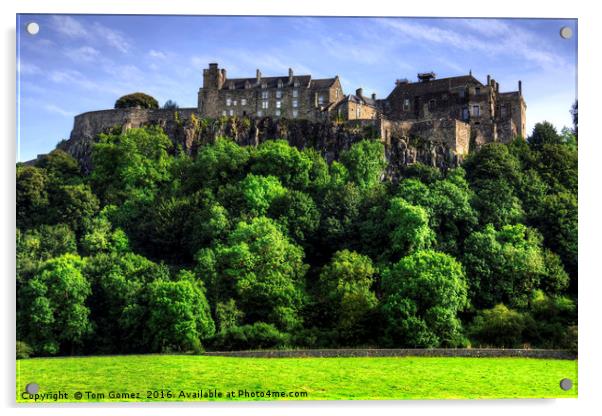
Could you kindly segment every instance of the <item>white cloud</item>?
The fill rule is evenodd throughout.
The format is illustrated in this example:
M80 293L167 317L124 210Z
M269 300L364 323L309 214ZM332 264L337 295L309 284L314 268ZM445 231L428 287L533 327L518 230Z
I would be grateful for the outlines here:
M167 59L167 55L164 53L163 52L152 49L148 52L148 54L149 56L154 59L163 60Z
M99 37L111 46L124 53L128 52L131 46L129 42L122 33L116 30L107 27L95 21L93 28L96 37Z
M100 54L98 50L92 47L88 46L83 46L78 48L65 50L64 52L66 56L67 56L75 62L79 62L83 61L88 62L94 61Z
M51 17L52 27L54 30L66 36L74 38L79 38L87 36L87 32L83 25L73 17L62 15L55 15Z
M17 66L17 70L20 74L27 75L36 75L41 73L42 71L37 65L26 62L20 61Z
M49 112L61 115L62 116L68 117L72 117L76 114L74 112L68 111L56 105L52 104L46 104L45 106L44 104L44 109Z

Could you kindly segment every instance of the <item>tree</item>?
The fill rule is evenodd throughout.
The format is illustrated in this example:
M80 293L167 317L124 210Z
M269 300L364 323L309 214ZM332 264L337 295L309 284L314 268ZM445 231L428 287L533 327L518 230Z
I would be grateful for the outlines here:
M91 333L92 329L89 318L89 311L86 302L91 293L90 284L82 272L86 262L78 256L73 254L65 254L49 260L42 264L38 272L32 279L28 281L22 293L23 304L19 318L27 321L26 341L35 349L36 353L43 355L54 355L60 352L73 354L82 344L86 336Z
M509 348L516 348L521 346L525 337L524 333L528 324L528 316L520 312L508 308L503 304L498 304L492 308L479 311L473 322L469 326L467 331L471 338L475 341L478 346Z
M141 92L136 92L120 97L115 103L115 108L118 109L134 108L147 109L156 109L160 107L156 99L151 96Z
M452 257L443 253L428 250L418 251L402 259L384 272L382 280L383 299L382 310L386 320L386 336L390 345L402 347L430 347L445 346L452 347L464 345L465 341L462 336L462 326L456 314L468 305L466 279L461 264Z
M153 350L158 352L191 351L199 352L203 350L202 342L214 335L215 331L215 326L211 316L209 305L205 297L203 285L193 273L184 270L180 272L176 281L156 280L149 285L148 289L149 311L148 328L151 340L150 345Z
M42 156L37 159L35 164L36 166L45 170L51 183L52 182L63 185L70 184L72 185L81 183L83 178L78 161L66 152L60 149L56 149L47 154Z
M306 154L291 146L285 140L268 140L259 145L253 154L250 163L251 172L257 175L270 176L276 176L284 186L296 189L304 189L309 185L310 177L310 172L314 163Z
M381 142L373 140L363 140L353 144L348 150L341 153L341 161L348 170L350 178L355 183L361 188L368 188L380 182L382 176L387 163L385 157L384 146Z
M466 268L469 279L471 300L476 307L483 308L490 308L500 303L513 307L525 307L533 293L545 278L549 271L546 266L541 243L541 238L535 230L528 228L521 224L504 226L499 231L489 224L484 230L472 233L465 243L465 251L463 263Z
M89 258L84 272L91 282L93 295L90 300L91 318L96 325L96 332L93 342L88 348L91 352L116 353L148 352L150 342L146 327L149 317L147 286L156 280L169 280L169 271L165 266L159 265L139 255L129 252L123 253L113 252L107 254L101 253Z
M164 103L163 108L164 109L171 109L175 110L179 108L178 103L170 99L169 99Z
M66 185L60 186L50 194L50 203L52 208L49 211L49 215L52 219L52 223L66 223L79 235L82 233L86 225L99 210L99 201L88 185L79 184L77 185Z
M48 197L47 184L48 180L45 170L36 167L24 165L17 165L16 172L16 193L17 227L24 229L46 221L46 210L49 202Z
M94 190L103 202L121 204L135 192L150 195L155 193L160 184L167 182L170 178L170 166L173 160L168 154L168 150L172 147L172 142L158 126L131 129L121 134L102 134L98 143L93 146L92 155L93 169L90 178Z
M297 243L302 244L306 243L307 239L318 229L320 221L320 213L313 199L307 194L301 191L292 190L287 192L283 195L275 199L268 209L268 215L275 219L285 227L288 231L289 236L293 238Z
M348 250L343 250L335 253L329 263L323 267L319 278L320 290L332 323L338 332L341 340L354 341L363 337L365 331L366 319L377 305L377 299L373 289L375 269L370 258Z
M272 220L264 217L257 217L248 222L240 222L227 239L226 243L213 248L200 250L197 256L197 272L206 284L210 301L213 305L233 298L245 317L245 323L263 322L272 323L282 330L290 330L300 324L298 313L304 301L304 289L303 278L307 268L302 262L303 252L301 248L291 243Z
M128 237L122 229L114 227L106 214L108 210L106 207L99 215L91 220L86 227L84 234L81 239L82 250L89 255L93 255L101 253L124 253L130 251L130 246Z
M536 149L539 148L545 144L561 144L561 138L557 132L555 127L550 123L545 121L536 124L531 135L528 139L530 146Z
M425 209L421 207L412 205L403 199L395 197L391 199L385 218L385 224L389 231L389 239L391 243L391 254L395 257L400 257L418 250L426 249L430 247L434 241L434 234L429 227L429 220L428 215Z
M276 177L272 176L261 176L250 174L239 183L239 189L238 193L243 199L243 209L252 216L265 216L273 201L284 196L287 191Z
M205 187L215 190L221 185L228 183L234 183L244 178L247 173L250 155L249 148L240 146L230 139L218 137L214 143L201 146L189 172L186 172L183 187L183 192L193 192Z

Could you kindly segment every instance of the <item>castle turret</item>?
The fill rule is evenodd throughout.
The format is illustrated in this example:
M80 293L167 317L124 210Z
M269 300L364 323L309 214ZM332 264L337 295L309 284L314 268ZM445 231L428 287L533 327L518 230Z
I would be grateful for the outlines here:
M226 69L219 69L217 63L210 63L208 69L203 69L203 88L206 89L217 90L222 88L226 78Z

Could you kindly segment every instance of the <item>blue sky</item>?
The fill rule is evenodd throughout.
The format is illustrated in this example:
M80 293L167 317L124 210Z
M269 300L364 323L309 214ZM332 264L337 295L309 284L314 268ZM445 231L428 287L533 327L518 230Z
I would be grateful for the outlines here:
M499 82L501 91L516 90L518 79L522 80L527 109L527 128L529 133L536 122L548 120L560 128L571 123L569 109L576 96L577 46L577 21L570 20L363 18L151 16L72 15L19 15L17 21L19 146L17 160L25 161L52 150L58 141L69 136L75 114L93 110L112 108L116 99L126 93L142 91L154 96L162 104L170 98L183 107L196 107L196 94L202 83L202 70L210 62L217 62L227 69L229 77L254 76L256 67L266 76L286 74L290 66L297 74L308 73L315 78L339 75L345 92L350 93L362 86L365 94L375 92L378 97L387 97L398 78L416 79L416 72L434 71L440 77L468 74L469 70L484 83L488 73ZM25 25L31 20L40 24L40 32L35 36L26 34ZM562 25L572 27L574 36L569 41L558 36Z

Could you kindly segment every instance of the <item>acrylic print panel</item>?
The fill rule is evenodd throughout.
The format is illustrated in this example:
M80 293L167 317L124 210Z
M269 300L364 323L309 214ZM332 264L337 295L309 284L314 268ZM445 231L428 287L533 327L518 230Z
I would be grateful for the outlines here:
M17 401L22 404L51 402L468 399L577 397L577 20L186 16L38 15L17 15L18 90L17 237Z

